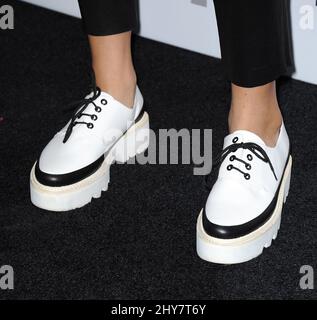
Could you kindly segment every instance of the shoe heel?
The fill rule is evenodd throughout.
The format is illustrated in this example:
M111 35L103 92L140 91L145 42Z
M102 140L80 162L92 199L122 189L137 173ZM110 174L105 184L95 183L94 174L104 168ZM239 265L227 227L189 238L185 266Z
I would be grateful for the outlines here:
M114 157L116 162L125 163L130 159L143 152L148 148L149 144L150 137L149 124L149 118L147 113L145 112L142 118L135 124L130 128L117 144L115 148L115 153Z

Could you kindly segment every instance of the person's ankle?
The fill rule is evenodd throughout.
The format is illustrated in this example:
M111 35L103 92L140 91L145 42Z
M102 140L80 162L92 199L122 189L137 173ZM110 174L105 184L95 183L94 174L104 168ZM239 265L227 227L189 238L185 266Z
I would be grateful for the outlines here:
M99 74L96 71L96 81L97 85L102 91L107 93L114 97L117 100L127 107L132 108L134 104L135 93L136 89L137 81L136 72L132 71L117 73L110 73Z
M274 81L261 86L249 88L242 87L232 84L232 99L229 117L229 129L231 133L238 130L247 130L256 134L270 147L275 147L279 135L279 131L283 120L279 106L276 93L276 82Z
M125 106L129 108L133 108L134 104L135 95L136 89L136 81L131 81L127 82L123 81L111 81L113 82L105 83L106 84L100 86L100 89L105 92L109 94Z
M281 113L278 107L275 106L271 108L269 107L263 112L254 110L250 111L247 110L241 111L241 109L232 106L230 111L228 121L230 134L238 130L246 130L254 133L260 137L265 143L269 147L275 147L283 120Z

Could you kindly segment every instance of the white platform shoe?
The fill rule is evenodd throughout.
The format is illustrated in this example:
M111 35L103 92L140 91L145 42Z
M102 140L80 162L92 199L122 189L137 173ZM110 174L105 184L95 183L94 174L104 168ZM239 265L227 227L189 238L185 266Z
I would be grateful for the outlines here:
M274 148L267 147L261 138L251 132L240 130L229 135L225 138L223 151L219 160L221 164L217 180L213 186L205 206L199 215L197 222L197 253L201 258L210 262L225 264L232 264L244 262L253 259L262 253L263 249L271 245L272 239L276 238L280 225L283 205L286 200L290 184L292 162L289 139L283 123L282 125L277 143Z
M133 108L128 108L116 100L110 95L95 87L92 93L78 103L79 107L72 118L64 128L56 134L44 149L31 171L30 178L30 190L32 203L40 208L53 211L66 211L81 207L90 202L92 198L99 198L102 192L107 190L110 177L110 166L115 161L124 162L147 149L149 142L149 118L147 113L143 111L143 99L140 89L136 89L135 99Z

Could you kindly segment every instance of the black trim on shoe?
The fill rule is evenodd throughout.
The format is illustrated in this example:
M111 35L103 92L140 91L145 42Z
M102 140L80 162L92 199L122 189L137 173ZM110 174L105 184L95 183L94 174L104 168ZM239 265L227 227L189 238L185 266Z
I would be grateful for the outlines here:
M202 216L202 220L203 228L208 235L215 238L222 239L233 239L241 237L246 235L256 230L266 223L271 217L273 213L276 206L281 185L285 172L288 163L290 158L290 153L289 155L284 168L282 177L276 192L273 199L267 208L258 216L254 219L240 225L228 226L223 226L215 224L209 221L206 214L205 207L203 210Z
M55 187L61 187L73 184L78 182L88 177L97 171L101 166L104 160L104 154L99 159L87 166L76 171L64 174L49 174L44 172L40 170L39 165L39 161L37 161L35 168L35 175L38 182L46 186Z

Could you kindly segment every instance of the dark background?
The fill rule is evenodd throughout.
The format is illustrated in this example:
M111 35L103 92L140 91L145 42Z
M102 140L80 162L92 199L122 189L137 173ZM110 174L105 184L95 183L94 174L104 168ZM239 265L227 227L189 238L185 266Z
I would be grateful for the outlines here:
M300 268L305 263L317 268L317 208L316 184L317 172L317 86L293 80L282 81L279 92L281 105L293 147L294 167L290 194L285 208L279 238L258 258L242 265L226 266L210 264L199 259L195 250L195 225L197 216L208 194L203 185L203 177L193 175L193 165L116 165L112 167L110 189L98 200L81 209L66 213L45 212L33 206L29 199L29 174L31 167L45 145L70 117L64 111L67 104L86 93L89 82L89 50L80 20L15 1L4 1L15 8L15 30L0 30L0 118L0 207L0 265L8 264L13 266L15 273L15 289L11 291L0 291L0 299L216 299L256 299L317 298L317 290L304 291L299 288ZM166 128L213 128L214 151L219 153L226 130L226 120L230 98L230 85L226 82L219 60L137 37L133 46L140 87L146 99L153 129Z

